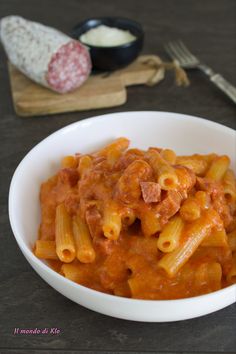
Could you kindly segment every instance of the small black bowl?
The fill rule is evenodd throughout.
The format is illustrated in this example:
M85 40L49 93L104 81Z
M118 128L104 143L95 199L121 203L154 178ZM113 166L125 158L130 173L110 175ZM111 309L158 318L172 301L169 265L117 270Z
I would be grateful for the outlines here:
M113 17L104 17L100 18L94 18L88 19L78 24L72 29L71 36L79 41L81 35L91 29L99 26L100 25L104 25L130 31L136 38L135 40L125 44L117 46L111 47L100 47L89 45L84 43L90 50L91 60L92 58L93 69L105 71L110 71L118 69L123 67L129 64L136 59L143 47L144 33L141 25L133 20L123 18Z

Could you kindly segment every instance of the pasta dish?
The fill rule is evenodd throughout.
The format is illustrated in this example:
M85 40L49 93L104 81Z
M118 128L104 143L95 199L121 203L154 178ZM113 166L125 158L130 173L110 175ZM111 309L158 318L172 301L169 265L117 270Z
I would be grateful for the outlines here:
M77 154L63 158L59 172L43 183L40 190L41 222L34 252L38 258L45 259L52 268L63 276L77 283L101 292L131 298L161 300L191 297L219 290L236 282L236 178L230 167L229 156L212 153L205 155L178 156L170 149L151 147L144 151L136 148L129 148L129 139L119 138L100 150L89 154Z

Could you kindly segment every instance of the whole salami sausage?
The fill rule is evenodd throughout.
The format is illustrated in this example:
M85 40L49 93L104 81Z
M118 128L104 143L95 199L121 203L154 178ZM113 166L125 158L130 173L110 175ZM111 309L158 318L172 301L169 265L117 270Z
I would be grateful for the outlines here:
M18 16L8 16L0 20L0 38L8 57L12 64L18 68L22 72L34 81L55 91L61 93L65 93L73 90L82 85L89 75L91 70L91 62L89 53L86 47L82 45L79 41L74 40L56 29L51 28L35 22L30 21Z

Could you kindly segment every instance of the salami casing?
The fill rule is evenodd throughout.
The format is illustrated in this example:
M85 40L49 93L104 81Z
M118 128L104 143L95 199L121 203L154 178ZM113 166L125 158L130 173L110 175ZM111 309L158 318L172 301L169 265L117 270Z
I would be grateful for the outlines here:
M0 20L0 38L10 62L31 79L36 82L57 92L64 93L71 91L81 86L88 77L91 70L91 61L88 49L79 42L71 38L57 30L35 22L30 21L18 16L8 16Z

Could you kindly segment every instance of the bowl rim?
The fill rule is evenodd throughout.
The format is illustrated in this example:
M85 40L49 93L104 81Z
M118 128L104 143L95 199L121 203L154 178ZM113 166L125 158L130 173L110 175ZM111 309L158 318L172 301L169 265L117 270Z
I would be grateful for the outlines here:
M128 304L130 305L141 302L148 305L153 304L160 305L166 302L178 305L189 303L195 303L200 300L209 298L210 301L212 296L223 296L234 288L236 289L236 283L216 291L205 294L192 297L176 299L156 300L137 299L122 297L101 292L84 286L74 282L64 277L55 271L48 265L34 255L34 254L25 243L18 231L17 223L14 218L14 190L17 183L18 175L27 160L31 159L31 155L35 152L40 149L43 144L57 135L68 133L74 128L79 125L86 125L93 122L110 117L109 119L116 119L116 116L121 115L125 117L139 113L146 114L161 114L159 118L164 119L165 115L174 116L172 117L179 120L190 119L196 122L200 122L206 125L210 125L214 126L219 130L223 130L236 135L236 130L227 126L221 124L207 119L195 116L179 113L164 111L149 111L146 110L142 111L127 111L109 113L88 118L67 125L57 130L50 134L34 146L23 158L17 166L14 172L10 183L8 201L8 211L11 228L18 245L28 262L29 262L28 258L35 264L51 276L56 278L60 282L64 283L64 286L69 285L93 296L109 300L113 299L119 301L123 304ZM139 117L135 119L144 119Z
M144 40L145 33L141 24L138 22L134 20L125 17L113 16L103 16L101 17L94 17L88 18L80 22L76 25L75 24L70 32L70 33L73 38L78 40L84 45L92 49L100 50L104 50L106 51L114 49L125 49L131 47L133 44ZM140 33L136 37L135 39L127 43L119 45L113 46L97 46L91 45L80 40L81 35L85 33L86 31L80 34L80 37L76 38L75 37L76 30L84 26L87 22L92 21L100 20L101 21L105 21L106 19L113 20L124 20L129 22L135 25ZM95 26L90 29L95 28L99 26Z

